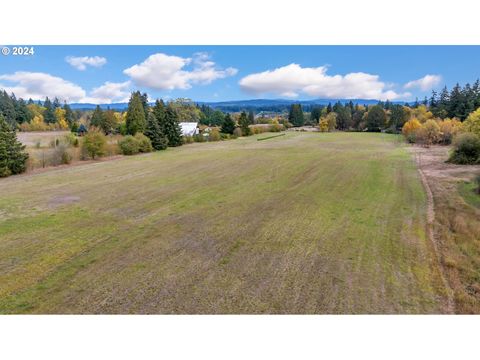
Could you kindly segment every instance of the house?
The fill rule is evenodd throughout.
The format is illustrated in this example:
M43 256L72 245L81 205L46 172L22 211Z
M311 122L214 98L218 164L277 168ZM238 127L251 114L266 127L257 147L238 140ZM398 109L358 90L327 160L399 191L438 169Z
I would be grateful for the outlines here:
M185 136L193 136L199 134L198 123L196 122L180 122L180 126L182 131L182 135Z

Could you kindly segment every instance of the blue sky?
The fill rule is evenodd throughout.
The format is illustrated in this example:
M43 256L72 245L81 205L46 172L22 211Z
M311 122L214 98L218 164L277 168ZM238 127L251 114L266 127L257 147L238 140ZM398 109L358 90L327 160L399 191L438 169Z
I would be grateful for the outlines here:
M146 91L153 98L171 98L184 97L199 101L216 101L267 98L311 99L320 98L355 98L409 100L430 95L432 89L440 90L445 84L450 88L456 83L474 82L480 75L480 46L466 46L35 46L35 56L0 56L0 88L15 92L18 97L32 98L57 97L72 102L110 103L124 101L132 90Z

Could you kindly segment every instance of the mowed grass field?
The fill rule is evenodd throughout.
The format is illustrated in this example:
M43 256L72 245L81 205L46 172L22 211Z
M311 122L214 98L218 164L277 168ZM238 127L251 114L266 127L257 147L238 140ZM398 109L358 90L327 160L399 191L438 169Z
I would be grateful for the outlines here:
M426 236L426 198L413 157L395 135L355 133L289 133L281 137L260 141L266 134L224 142L194 144L155 153L75 166L0 180L0 313L176 313L440 313L446 310L446 291L443 287L435 254Z

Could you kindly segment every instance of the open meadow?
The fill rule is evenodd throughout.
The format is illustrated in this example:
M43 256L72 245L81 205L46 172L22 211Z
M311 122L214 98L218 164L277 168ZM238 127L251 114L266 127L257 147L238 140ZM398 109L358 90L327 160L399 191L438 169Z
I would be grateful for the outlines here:
M449 313L449 294L439 259L427 234L427 198L414 157L399 136L373 133L288 133L284 136L257 142L264 134L228 141L195 144L153 153L17 176L0 180L0 313L134 313L163 314L206 313Z

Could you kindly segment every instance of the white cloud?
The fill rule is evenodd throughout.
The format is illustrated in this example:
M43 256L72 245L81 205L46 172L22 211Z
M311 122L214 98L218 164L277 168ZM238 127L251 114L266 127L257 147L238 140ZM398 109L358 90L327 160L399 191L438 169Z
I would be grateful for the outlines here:
M102 104L108 104L114 102L124 102L128 101L130 94L130 81L122 82L121 83L107 82L87 93L82 87L64 79L47 73L25 72L16 72L12 74L6 74L0 75L0 89L4 89L8 93L14 93L17 98L40 100L44 100L46 97L53 98L57 97L60 101Z
M343 75L327 75L327 66L322 66L314 68L304 68L297 64L293 63L292 64L272 70L251 74L241 79L239 83L243 90L251 93L260 94L275 94L286 97L297 97L301 92L310 96L329 98L355 98L389 100L407 97L412 94L406 93L399 94L392 90L386 90L391 86L381 81L377 75L360 72Z
M430 90L441 82L442 79L440 75L432 75L428 74L421 78L416 80L411 81L405 84L404 87L406 89L419 88L423 91L427 91Z
M93 89L89 94L89 96L81 99L82 102L100 104L104 104L122 102L127 102L129 98L130 94L130 81L119 83L109 82L107 81L102 85Z
M103 57L96 56L90 57L88 56L80 57L69 56L65 58L65 61L78 70L83 71L85 70L87 66L97 67L101 67L107 63L107 59Z
M136 85L161 90L190 89L193 84L208 84L216 80L237 74L237 69L233 68L219 69L206 53L198 53L194 54L193 58L184 58L161 53L157 53L150 56L142 62L124 70L124 74L128 75L132 79ZM189 65L193 66L190 70L186 69Z
M47 96L52 98L57 97L62 101L73 102L78 101L86 96L85 90L73 83L58 77L46 73L36 72L23 72L19 71L12 74L8 74L0 75L0 81L5 81L13 83L13 85L0 86L9 93L13 92L17 97L27 99L31 98L36 100L43 99Z

